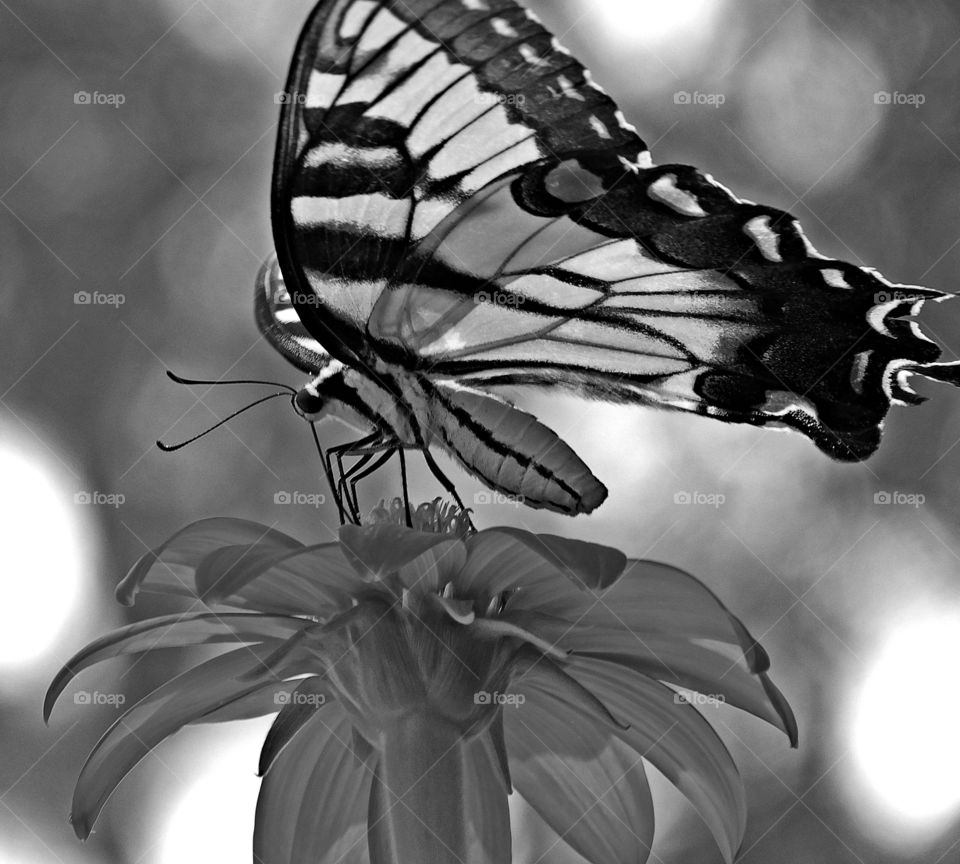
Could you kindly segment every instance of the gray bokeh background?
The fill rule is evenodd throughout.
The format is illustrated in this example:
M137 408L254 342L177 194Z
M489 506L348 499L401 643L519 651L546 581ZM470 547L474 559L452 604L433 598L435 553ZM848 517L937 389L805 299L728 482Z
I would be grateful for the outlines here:
M0 863L245 861L250 837L259 726L189 730L164 745L126 780L85 847L76 842L66 819L73 782L85 755L116 710L63 702L48 729L39 721L43 689L59 663L96 633L168 608L153 600L124 611L112 602L112 587L137 556L188 522L209 515L235 515L266 522L315 543L333 536L334 508L275 504L277 492L324 493L307 429L279 399L176 455L160 454L152 441L187 437L244 403L237 388L188 392L163 377L165 367L193 376L264 377L297 384L300 377L257 337L251 312L253 277L271 247L267 198L279 91L308 0L92 0L79 4L0 0L0 475L5 517L0 524L5 657L0 654ZM948 727L960 706L953 692L960 653L960 484L960 394L920 381L929 404L892 412L881 454L863 466L834 465L798 436L725 426L710 420L533 395L521 400L570 441L612 491L596 518L573 521L501 504L477 505L479 525L507 523L599 540L686 568L708 583L763 641L802 725L799 752L759 722L723 708L704 707L743 768L751 809L743 862L960 862L960 758ZM892 279L954 291L960 254L959 9L949 2L654 2L650 0L539 0L530 4L619 101L661 161L692 161L744 197L789 209L823 253L875 266ZM679 795L659 782L657 862L718 862L708 831ZM156 679L156 664L113 665L100 687L135 701ZM572 861L540 828L521 822L516 861ZM956 359L960 312L947 304L925 312L926 330ZM389 468L363 488L368 503L397 489ZM439 494L419 460L413 459L416 498ZM446 463L469 499L481 488ZM50 477L47 499L24 465ZM323 431L328 444L343 436L333 425Z

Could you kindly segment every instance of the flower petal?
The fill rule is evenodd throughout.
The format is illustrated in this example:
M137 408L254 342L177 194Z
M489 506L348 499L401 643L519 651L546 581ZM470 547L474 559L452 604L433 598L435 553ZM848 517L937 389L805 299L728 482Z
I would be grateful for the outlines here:
M547 535L541 535L506 527L500 527L482 531L466 539L468 561L455 580L458 593L464 596L494 595L503 591L522 589L529 583L551 582L561 577L570 590L600 588L615 580L623 570L627 559L620 551L605 546Z
M125 605L132 605L139 590L200 598L194 578L196 569L207 555L225 546L250 545L260 548L293 549L302 546L298 541L265 525L235 518L213 518L195 522L178 532L159 547L143 556L131 569L117 587L116 594L118 601Z
M726 747L711 726L691 705L683 703L670 688L617 664L595 659L573 656L566 668L569 674L594 693L613 713L631 724L627 730L615 730L615 734L651 762L691 801L711 830L726 862L732 862L742 841L746 823L746 805L744 789L737 769Z
M398 570L435 546L463 542L451 539L450 535L427 533L392 524L377 524L368 526L346 525L340 528L339 536L346 555L362 577L367 580Z
M488 732L475 738L461 748L464 762L464 812L467 816L468 843L472 860L480 862L504 862L508 864L512 861L512 842L510 816L508 799L509 789L505 783L494 743Z
M261 549L248 546L225 547L207 556L197 570L196 583L205 603L230 603L264 611L275 609L296 609L298 613L327 617L350 604L350 592L363 585L337 542L292 549Z
M627 557L620 550L600 544L547 534L537 534L509 527L500 527L492 530L508 534L521 541L547 560L576 583L589 590L604 590L618 579L627 565Z
M571 645L590 644L591 650L573 649L576 656L591 657L617 663L649 677L690 690L720 698L726 703L746 711L780 729L786 733L793 747L798 745L798 732L796 720L787 701L765 673L752 674L742 664L730 660L729 655L680 639L671 639L655 634L642 637L631 634L591 631L565 643ZM610 650L592 650L607 644Z
M654 815L652 799L640 753L614 735L609 726L598 726L594 717L579 706L568 703L536 667L510 688L527 701L504 709L504 722L514 787L562 839L592 864L644 864L647 860L654 835Z
M294 680L285 682L271 682L226 703L221 707L190 721L192 725L208 724L256 718L275 713L286 702L298 683Z
M276 647L275 641L259 645L241 648L219 656L183 673L155 690L122 715L103 736L86 760L75 789L71 819L77 836L85 840L107 799L125 775L161 741L185 725L243 695L261 689L267 680L271 681L298 673L292 657L285 668L270 670L264 666L264 660ZM261 670L256 679L244 680L257 670Z
M101 661L125 654L147 652L156 649L230 642L252 644L268 640L283 640L312 622L292 617L237 613L218 614L207 612L162 616L126 626L105 635L87 645L71 658L58 673L49 687L44 701L43 716L46 723L57 699L72 679L81 671Z
M546 580L531 584L510 598L504 620L534 616L527 627L547 640L575 653L602 654L658 679L709 694L724 694L730 703L766 720L784 731L796 747L797 733L796 719L782 694L763 673L769 668L769 657L744 626L702 582L678 569L653 562L633 561L624 576L595 600Z
M318 710L324 707L332 694L326 682L318 676L311 676L300 683L285 701L265 739L260 755L258 775L262 776L266 774L275 760L301 729L313 720Z
M279 755L262 781L255 819L253 858L259 864L364 864L368 861L366 832L367 810L373 767L357 758L353 749L351 725L342 707L336 702L328 701Z
M433 545L400 568L399 573L401 584L408 589L415 589L422 592L437 592L448 583L452 582L467 560L466 548L461 540L447 537L445 542Z

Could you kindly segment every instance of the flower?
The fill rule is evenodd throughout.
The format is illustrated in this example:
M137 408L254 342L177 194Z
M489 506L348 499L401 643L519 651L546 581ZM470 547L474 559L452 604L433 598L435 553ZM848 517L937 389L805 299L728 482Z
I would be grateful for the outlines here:
M413 530L397 523L402 508L378 507L371 525L342 527L338 542L307 546L269 527L237 519L214 518L191 524L137 563L118 586L118 599L130 605L141 590L186 596L205 609L138 622L102 637L74 656L50 685L44 717L75 675L103 659L171 647L228 646L229 650L177 674L123 714L104 735L82 768L73 799L72 823L83 839L119 782L150 749L186 724L228 720L279 712L262 748L254 843L255 860L268 864L453 862L495 864L512 861L508 794L515 789L570 846L591 862L644 862L649 854L655 819L643 762L652 763L684 793L708 824L727 862L732 861L743 837L747 815L743 787L731 755L687 693L697 692L750 712L783 730L796 746L796 724L787 702L767 677L768 656L740 622L697 579L664 564L631 560L609 547L504 527L471 532L457 512L426 504L415 512Z

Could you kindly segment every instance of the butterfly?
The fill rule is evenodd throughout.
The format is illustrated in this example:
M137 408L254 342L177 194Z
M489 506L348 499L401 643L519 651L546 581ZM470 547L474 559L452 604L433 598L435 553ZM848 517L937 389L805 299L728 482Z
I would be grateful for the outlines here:
M563 388L593 399L683 410L725 421L797 429L836 460L859 461L875 452L889 405L922 402L908 383L912 373L960 384L960 363L939 363L940 348L921 333L915 317L924 302L947 296L931 289L894 285L875 271L819 255L792 215L744 200L692 166L654 163L638 133L580 63L525 8L510 0L322 0L312 11L297 46L284 96L272 183L272 225L276 252L258 278L256 309L261 332L311 381L294 398L298 413L313 422L331 414L348 418L366 433L335 451L361 460L337 481L342 491L398 451L421 450L438 479L459 499L429 453L436 446L492 489L536 507L572 515L591 512L607 498L607 488L558 434L499 395L507 388Z

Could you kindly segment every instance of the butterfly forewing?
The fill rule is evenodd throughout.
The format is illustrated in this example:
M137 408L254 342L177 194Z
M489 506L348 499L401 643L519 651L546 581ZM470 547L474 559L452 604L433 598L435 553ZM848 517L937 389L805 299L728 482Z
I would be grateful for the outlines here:
M653 164L644 142L580 64L515 0L337 0L318 4L302 36L288 86L274 179L274 222L278 253L302 323L334 356L369 368L383 359L420 374L489 390L508 385L564 386L609 400L658 404L756 425L777 424L798 428L837 459L863 459L876 448L888 404L916 400L905 379L915 371L949 381L957 374L908 317L938 292L892 285L874 272L818 255L791 215L741 200L693 167Z

